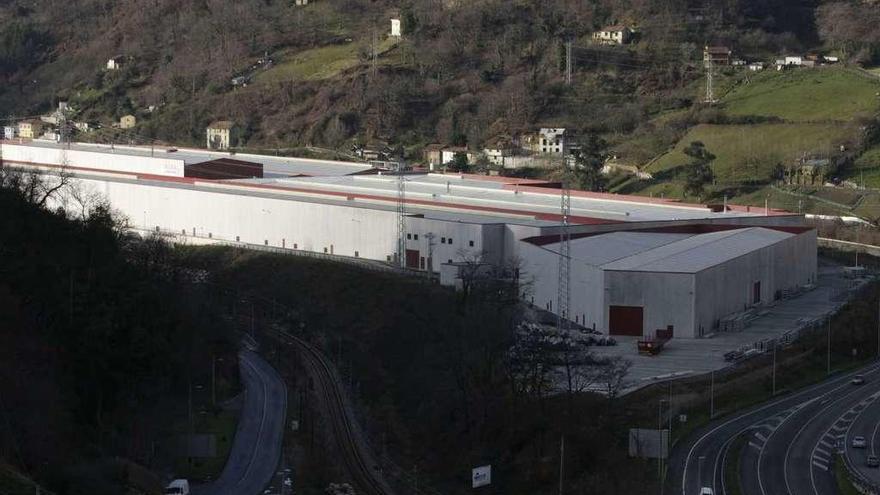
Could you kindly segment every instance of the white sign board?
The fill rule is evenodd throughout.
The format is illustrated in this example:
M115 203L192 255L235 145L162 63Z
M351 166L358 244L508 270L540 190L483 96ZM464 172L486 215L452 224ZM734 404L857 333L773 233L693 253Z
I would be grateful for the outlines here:
M472 487L475 488L491 484L491 465L485 465L487 466L482 466L472 469Z

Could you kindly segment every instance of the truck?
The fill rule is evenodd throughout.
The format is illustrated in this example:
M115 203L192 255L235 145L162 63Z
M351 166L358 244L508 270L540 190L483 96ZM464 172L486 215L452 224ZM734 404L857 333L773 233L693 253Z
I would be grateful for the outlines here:
M189 495L190 492L188 480L184 479L175 479L169 483L164 492L167 495Z
M639 340L637 344L639 354L646 355L657 355L673 336L673 330L670 326L665 329L656 329L654 336Z

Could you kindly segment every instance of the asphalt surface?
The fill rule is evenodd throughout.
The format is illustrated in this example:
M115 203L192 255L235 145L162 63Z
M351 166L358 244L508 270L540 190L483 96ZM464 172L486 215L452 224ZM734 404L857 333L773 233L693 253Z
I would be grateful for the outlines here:
M197 495L259 495L273 477L280 459L286 411L287 389L282 379L272 367L254 352L243 350L239 354L240 372L245 390L243 408L229 457L222 473L218 479L210 483L194 486L193 493Z
M729 447L738 436L747 434L747 443L742 453L740 481L744 493L765 495L834 493L831 463L835 447L822 444L844 432L831 427L841 427L840 418L863 403L869 404L868 398L880 391L880 365L874 363L851 373L836 375L824 381L796 392L753 407L742 412L713 422L699 429L676 445L669 460L667 480L667 494L698 495L702 486L710 486L717 495L727 493L724 477L724 464L736 461L729 458ZM854 374L864 374L868 382L861 386L850 385L850 380ZM850 422L857 413L850 416Z

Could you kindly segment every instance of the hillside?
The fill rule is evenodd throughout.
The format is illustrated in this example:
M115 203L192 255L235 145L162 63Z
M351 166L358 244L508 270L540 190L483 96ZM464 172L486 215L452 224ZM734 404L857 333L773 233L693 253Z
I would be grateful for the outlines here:
M200 1L122 0L114 2L38 0L0 3L0 40L0 113L21 116L48 110L59 99L69 100L79 111L78 118L103 123L106 128L94 140L157 140L201 145L205 124L222 117L244 124L243 145L254 148L287 148L309 144L346 149L351 142L377 139L413 147L432 142L479 147L486 139L533 129L537 125L562 125L585 132L628 133L659 112L689 107L694 97L689 88L700 79L700 46L709 41L731 44L746 56L761 57L818 43L810 9L792 9L793 0L766 3L748 0L718 1L619 2L610 0L484 0L477 2L418 0L317 0L300 7L287 0ZM612 22L626 22L639 30L636 43L623 47L598 47L589 42L593 30ZM122 135L107 128L128 112L141 121L135 129ZM564 42L573 41L573 84L564 85ZM390 17L402 19L404 35L399 39L389 38ZM103 70L107 59L118 55L125 61L121 70ZM232 87L231 79L247 78L247 86Z
M733 202L763 206L765 198L771 206L790 210L834 214L858 215L871 219L879 217L875 192L822 186L825 182L850 180L854 185L864 182L869 187L876 183L879 164L876 150L875 117L880 107L880 80L848 68L829 67L766 71L756 74L730 74L722 81L725 86L718 104L659 118L651 124L654 128L671 127L675 132L668 131L667 150L658 150L654 158L637 161L644 171L654 175L652 180L627 179L614 184L615 192L684 197L684 184L691 158L683 152L692 142L701 142L715 156L710 165L715 177L704 199L717 202L726 197ZM801 162L807 159L827 160L818 177L800 176ZM625 141L615 147L625 152L635 146ZM624 159L633 157L624 153Z
M218 384L237 381L237 363L225 322L217 318L197 291L188 290L173 269L161 270L165 252L160 245L137 242L122 235L105 205L83 212L83 218L73 218L45 209L15 185L15 176L0 169L0 235L3 239L0 261L0 371L0 417L0 493L35 493L28 480L14 474L16 470L56 493L125 494L127 483L136 483L137 464L160 470L172 464L174 454L162 447L174 433L172 422L181 418L186 423L188 386L211 379L211 355L226 356L226 365L217 367ZM201 409L205 400L192 393L192 407Z

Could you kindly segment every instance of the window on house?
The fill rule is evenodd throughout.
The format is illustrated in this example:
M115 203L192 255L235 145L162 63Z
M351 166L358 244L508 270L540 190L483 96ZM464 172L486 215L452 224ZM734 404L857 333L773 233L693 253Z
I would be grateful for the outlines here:
M473 247L474 245L474 241L470 240L472 241L469 241L469 247Z
M449 259L448 262L449 263L451 264L453 261L452 259Z
M414 240L418 240L418 234L414 234L413 237Z
M408 232L406 236L408 240L411 240L412 239L412 235L409 233Z
M355 251L354 254L355 257L359 257L359 252L357 251Z
M186 235L186 230L184 229L182 229L182 235Z
M387 255L386 257L386 261L391 262L391 257L392 259L391 255Z
M323 250L325 254L328 252L327 246L326 248L325 246Z
M268 246L268 240L264 240L264 245Z
M209 233L208 236L210 238L212 238L212 233ZM159 230L157 226L157 231Z
M449 245L453 244L453 238L448 238L448 244L451 244Z
M296 243L294 243L294 249L298 249L298 244Z
M446 243L446 239L445 237L441 237L441 243L444 244Z

